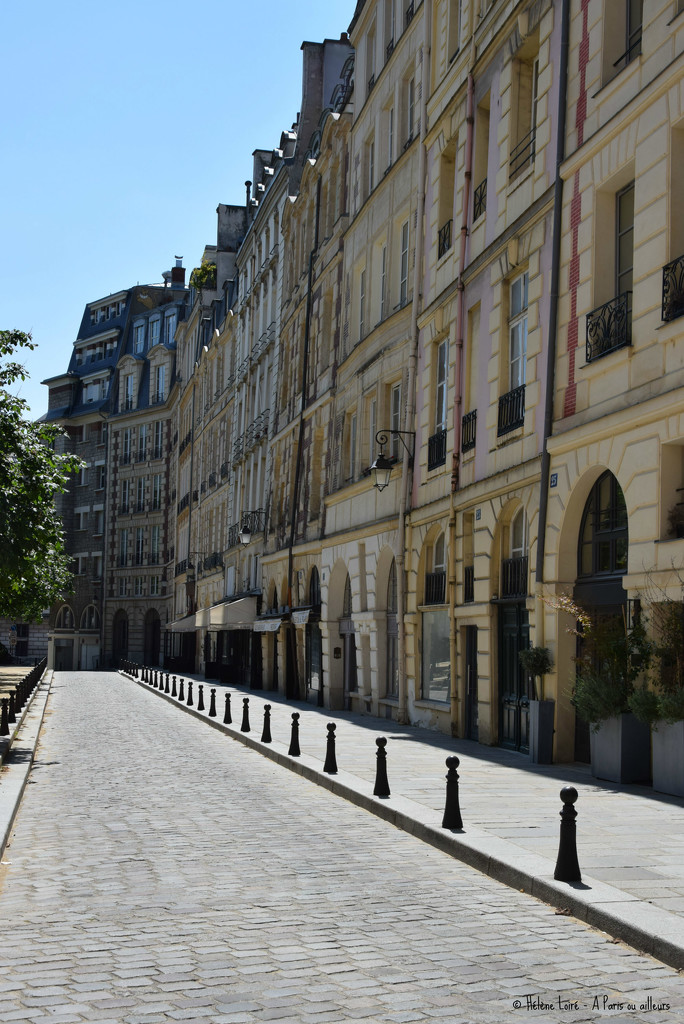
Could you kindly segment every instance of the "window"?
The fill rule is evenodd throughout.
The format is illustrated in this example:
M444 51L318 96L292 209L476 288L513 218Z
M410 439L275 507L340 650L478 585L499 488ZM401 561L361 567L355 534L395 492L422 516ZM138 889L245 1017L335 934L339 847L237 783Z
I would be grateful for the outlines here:
M603 78L605 84L641 54L643 14L643 0L607 0L604 6L603 21L604 40L603 51Z
M132 436L132 432L131 428L126 428L122 433L122 447L121 462L125 464L130 463L131 459Z
M369 94L373 88L375 83L375 60L376 38L375 24L374 23L368 34L366 42L366 68Z
M124 566L128 564L129 532L128 528L124 528L119 531L119 565Z
M144 541L145 527L137 527L135 535L135 564L139 565L143 564L144 550Z
M55 629L74 629L74 615L71 607L67 605L63 605L59 610L56 617L55 624Z
M380 321L384 320L387 312L387 248L386 244L382 246L381 254L380 293Z
M121 483L121 489L120 514L128 514L130 507L130 479L124 479Z
M102 464L95 467L96 473L96 488L100 490L104 489L105 485L106 477L106 466Z
M160 536L161 528L157 523L150 528L150 564L158 564L160 560Z
M399 292L401 307L405 306L408 300L409 253L409 223L407 219L401 227L400 273Z
M513 93L510 168L510 178L514 179L534 162L536 149L537 107L539 70L538 51L538 35L534 34L524 45L513 65Z
M387 167L390 167L394 159L394 124L395 112L393 106L389 108L387 116Z
M375 143L372 139L367 146L368 185L367 194L370 195L375 187Z
M447 413L447 382L448 360L448 342L446 338L435 346L434 386L435 390L434 434L428 439L428 471L446 463Z
M450 0L448 7L448 25L447 48L447 58L450 63L458 53L460 45L461 5L461 0Z
M92 604L86 607L83 611L81 618L80 628L87 630L95 630L99 628L99 613L97 607Z
M421 694L422 699L447 703L450 699L450 663L448 607L445 607L422 612L422 639Z
M101 536L104 532L104 509L99 509L95 511L95 527L94 536Z
M156 511L161 508L162 474L155 474L152 479L152 510Z
M86 575L87 571L87 563L88 559L87 554L78 554L74 556L75 568L74 570L76 575Z
M384 11L384 31L385 57L387 61L393 52L396 39L396 0L385 0Z
M165 399L165 389L166 367L163 363L155 368L155 387L153 397L153 403L162 403Z
M149 578L149 592L150 596L159 596L161 592L161 577L158 575L154 575Z
M415 128L415 78L411 77L405 84L405 98L406 120L406 139L405 148L412 141Z
M348 479L351 481L355 480L357 475L357 414L355 412L350 415L348 423L348 450L349 468Z
M628 540L628 519L624 495L616 478L609 472L605 472L594 485L585 507L580 532L578 563L578 577L623 575L627 570Z
M364 339L366 326L365 322L366 310L366 271L365 269L360 273L359 284L359 339Z
M438 238L438 258L442 258L452 247L452 234L455 176L455 144L450 144L441 155L440 159L439 182L439 215Z
M528 587L528 563L527 550L528 546L527 527L527 518L523 508L517 511L508 528L506 557L502 558L500 589L502 597L518 597L527 595Z
M489 145L490 113L490 94L489 92L477 106L475 122L475 133L473 179L474 184L473 203L473 220L476 220L486 212Z
M76 530L81 531L86 530L88 526L88 516L89 510L87 509L78 509L75 513L75 518Z
M143 577L139 576L134 578L134 596L143 596L144 592L144 582Z
M174 311L167 315L164 320L164 344L169 345L173 343L176 327L176 320L177 316L176 311Z
M441 531L427 552L426 559L425 590L424 599L424 604L443 604L446 599L446 549L445 534Z
M103 561L103 557L102 553L97 552L92 555L93 563L93 578L97 580L102 580Z
M603 211L605 230L597 240L596 253L595 290L615 296L587 314L586 331L586 360L591 362L615 350L631 344L631 325L632 303L635 195L633 180L613 196L597 194L597 212ZM610 233L614 240L614 257L608 248L610 216L607 201L614 202L614 232ZM605 269L614 270L614 279Z
M148 430L147 425L143 424L138 427L138 446L137 461L142 462L146 460L147 454L147 438Z
M376 457L376 448L377 444L376 440L377 428L377 401L376 397L372 397L368 403L368 425L369 447L369 465L372 465Z
M136 512L142 512L145 510L145 479L142 477L138 477L136 484Z
M150 321L149 331L150 329L149 344L150 349L159 343L160 335L160 320L157 318Z
M83 467L78 471L77 481L77 485L83 487L87 486L88 480L88 471L87 467Z
M154 425L154 441L153 458L157 459L162 457L163 422L164 421L156 421Z
M120 576L118 582L118 596L122 597L126 596L127 592L127 577Z
M141 354L144 350L144 345L145 327L144 323L139 323L134 326L134 354Z
M525 383L526 369L528 288L529 277L527 271L511 283L510 290L509 347L510 372L509 377L509 389L512 390L519 387Z
M392 457L397 461L400 457L402 448L400 436L395 433L401 430L402 422L402 403L401 384L397 384L392 387L390 395L390 419L391 431L396 432L390 435L390 452Z
M135 378L133 374L127 374L124 378L123 410L131 410L134 406L134 388Z

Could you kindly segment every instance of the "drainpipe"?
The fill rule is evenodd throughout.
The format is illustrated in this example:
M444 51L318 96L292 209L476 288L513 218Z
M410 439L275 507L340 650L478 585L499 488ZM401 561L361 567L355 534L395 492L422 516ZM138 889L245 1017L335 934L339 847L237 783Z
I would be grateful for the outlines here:
M308 262L307 293L305 321L301 394L297 444L297 450L289 542L288 547L288 606L292 610L292 599L294 570L293 563L293 550L296 538L296 528L303 462L303 444L305 428L305 414L308 385L308 367L313 299L313 269L319 241L319 227L321 188L322 183L319 175L317 183L314 233L313 246L310 252ZM291 661L294 672L297 692L299 692L298 668L296 654L296 630L292 621L288 626L288 642L291 646L292 657Z
M541 600L544 578L545 537L548 508L548 497L550 474L550 455L548 449L548 438L552 435L557 341L563 183L561 175L561 167L565 153L566 110L567 104L567 77L569 38L569 0L563 0L561 15L561 44L560 51L556 169L553 216L552 260L545 404L544 431L540 481L539 522L537 542L535 591L536 595L536 644L544 647L544 618Z
M418 171L418 189L416 213L416 254L414 270L410 336L411 340L408 367L406 425L415 423L416 402L415 387L418 347L419 343L418 318L422 296L422 272L424 252L424 240L423 221L424 217L426 161L425 142L427 130L427 100L429 92L430 43L432 5L424 4L424 32L422 62L421 114L421 126ZM403 453L398 520L397 555L397 606L401 611L398 617L398 691L399 695L398 720L400 724L408 724L408 683L406 671L405 578L406 517L410 508L409 500L412 471L412 457L405 448Z

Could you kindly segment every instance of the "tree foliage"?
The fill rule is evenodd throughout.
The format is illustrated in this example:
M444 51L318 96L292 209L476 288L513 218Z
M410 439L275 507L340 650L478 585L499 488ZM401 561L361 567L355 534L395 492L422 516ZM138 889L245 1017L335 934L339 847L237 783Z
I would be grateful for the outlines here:
M26 379L27 373L23 366L12 358L18 350L36 348L29 335L17 330L1 330L0 338L0 615L17 620L39 620L42 610L71 588L71 559L65 550L62 523L55 506L55 495L67 488L70 476L82 466L81 460L74 456L54 452L55 441L63 433L57 426L28 420L28 404L8 390L16 381Z

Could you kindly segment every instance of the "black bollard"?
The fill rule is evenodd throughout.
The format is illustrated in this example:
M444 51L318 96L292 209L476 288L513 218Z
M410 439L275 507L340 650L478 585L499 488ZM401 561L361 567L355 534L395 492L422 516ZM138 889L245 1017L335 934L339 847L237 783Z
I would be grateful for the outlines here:
M272 742L270 723L271 705L267 703L264 707L264 716L262 733L261 738L261 742L268 743Z
M323 771L329 774L336 774L338 770L336 759L336 745L335 731L336 727L335 723L328 723L327 728L328 733L326 747L326 756Z
M9 735L8 708L8 704L9 702L7 698L2 698L1 704L2 708L0 716L0 736L4 736Z
M299 713L292 713L291 738L288 753L291 756L300 756L301 754L299 739Z
M250 732L249 709L249 698L243 698L243 711L241 727L241 732Z
M208 713L209 717L217 717L216 704L216 698L215 696L216 692L215 688L211 688L211 695L209 712Z
M167 671L165 674L165 682L164 693L166 694L170 694L169 677L170 679L169 674Z
M223 724L232 724L231 705L231 695L227 692L225 696L225 709L224 713Z
M188 682L188 688L186 706L192 707L194 703L193 698L193 680L189 679Z
M578 862L576 843L576 822L577 812L573 805L578 797L577 790L571 786L566 786L561 789L560 794L563 805L560 815L561 819L559 848L556 866L554 873L554 879L566 882L581 882L581 874Z
M178 698L179 702L184 702L185 700L184 679L181 677L179 681L179 687Z
M171 696L173 697L178 697L176 679L176 675L172 675L172 683Z
M199 711L204 711L205 709L203 691L203 684L199 684L198 687L198 692L199 690L197 709Z
M459 800L459 776L457 770L460 762L458 757L451 756L446 759L446 764L448 771L446 777L446 799L442 827L450 829L463 829Z
M13 692L10 692L9 696L8 715L8 724L15 724L17 720L16 718L15 703L15 696Z
M375 785L373 794L379 797L390 797L390 790L388 782L386 760L386 750L387 740L383 737L376 739L377 751L376 756L377 760Z

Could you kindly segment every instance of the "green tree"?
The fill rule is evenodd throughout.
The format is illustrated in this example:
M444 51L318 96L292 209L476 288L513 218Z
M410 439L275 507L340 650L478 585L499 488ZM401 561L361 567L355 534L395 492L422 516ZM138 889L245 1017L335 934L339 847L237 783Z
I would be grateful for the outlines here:
M65 491L71 474L79 470L83 462L75 456L54 452L55 439L63 432L57 426L31 421L27 418L28 404L8 390L14 383L27 377L25 367L11 358L18 350L35 348L30 335L17 330L0 330L0 615L19 620L39 620L42 610L71 588L71 559L65 550L62 523L54 503L55 494Z

